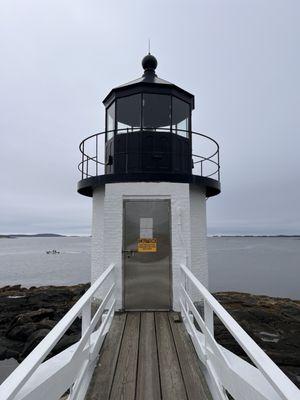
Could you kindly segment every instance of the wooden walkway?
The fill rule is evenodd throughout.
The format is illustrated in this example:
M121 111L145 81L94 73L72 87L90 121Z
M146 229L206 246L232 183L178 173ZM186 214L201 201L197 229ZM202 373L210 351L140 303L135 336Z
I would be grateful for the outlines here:
M171 312L132 312L121 314L116 314L101 350L99 359L86 398L88 400L180 400L212 400L211 396L203 375L199 366L199 362L192 343L186 330L177 313Z

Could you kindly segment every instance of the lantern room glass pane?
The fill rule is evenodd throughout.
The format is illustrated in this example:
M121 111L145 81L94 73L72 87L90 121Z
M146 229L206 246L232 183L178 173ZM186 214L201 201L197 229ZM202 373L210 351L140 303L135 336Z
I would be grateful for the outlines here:
M141 130L141 94L136 95L128 96L121 98L117 100L117 134L126 133L129 131Z
M115 103L114 103L107 109L106 114L106 124L107 136L107 140L109 140L113 137L114 133L115 125Z
M167 95L153 94L143 94L143 129L160 130L170 130L171 122L171 97Z
M188 137L189 126L190 112L190 108L189 104L181 100L176 97L172 97L172 129L173 133L177 134L184 137Z

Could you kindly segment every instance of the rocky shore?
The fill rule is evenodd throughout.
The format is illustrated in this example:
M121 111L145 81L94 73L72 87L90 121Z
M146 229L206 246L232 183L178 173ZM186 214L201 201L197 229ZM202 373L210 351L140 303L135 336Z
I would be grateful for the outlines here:
M253 339L284 372L300 389L300 301L293 300L286 298L277 298L266 296L235 292L214 293L214 295L224 307ZM222 323L215 318L215 335L219 343L233 352L238 355L249 361L247 357L238 344L224 327Z
M0 288L0 360L13 358L20 362L28 355L31 351L49 332L54 326L66 313L88 288L90 284L81 284L73 286L51 286L24 288L19 285ZM81 326L79 320L77 319L56 346L52 354L56 354L65 348L74 343L79 339Z
M0 289L0 360L13 358L21 362L40 341L46 335L88 288L90 284L81 284L73 286L50 286L26 288L19 286L7 286ZM227 310L240 324L245 330L287 375L300 387L300 301L232 292L223 292L214 294ZM215 322L215 335L218 342L238 355L247 358L240 347L216 317ZM52 354L56 354L77 341L80 336L80 321L76 320L55 348Z

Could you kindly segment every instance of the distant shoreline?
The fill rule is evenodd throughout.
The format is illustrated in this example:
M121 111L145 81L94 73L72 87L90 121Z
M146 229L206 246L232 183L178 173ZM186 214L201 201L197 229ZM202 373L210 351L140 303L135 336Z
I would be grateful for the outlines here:
M207 238L300 238L300 234L280 234L272 235L264 234L260 235L250 234L237 235L233 234L232 235L228 234L216 234L212 235L208 235ZM4 239L25 238L39 238L41 237L46 238L73 237L91 237L91 235L67 235L52 233L41 233L39 234L0 234L0 239Z
M51 233L43 233L39 234L0 234L0 239L6 239L25 238L37 238L44 237L48 238L65 237L88 237L90 236L72 235L67 235Z
M207 237L229 238L236 238L234 237L241 238L252 238L250 237L257 238L291 238L295 237L300 238L300 235L294 234L289 235L285 234L270 235L264 234L266 235L254 235L250 234L238 235L225 235L222 234L218 235L210 235Z

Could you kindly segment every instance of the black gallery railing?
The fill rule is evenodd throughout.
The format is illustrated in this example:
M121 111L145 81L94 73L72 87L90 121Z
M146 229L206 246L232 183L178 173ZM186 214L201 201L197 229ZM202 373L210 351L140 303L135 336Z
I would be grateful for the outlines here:
M196 132L177 129L171 132L168 130L171 134L176 134L188 138L192 141L193 174L208 178L209 177L220 181L220 175L219 145L215 140L208 136ZM78 168L81 174L81 179L102 175L105 173L105 167L111 160L103 160L103 155L105 152L105 142L108 135L115 135L141 131L141 128L133 128L131 129L120 129L112 131L105 131L89 136L80 143L79 148L81 155L81 161L78 166ZM156 130L151 128L151 131L164 132L168 129L160 128Z

